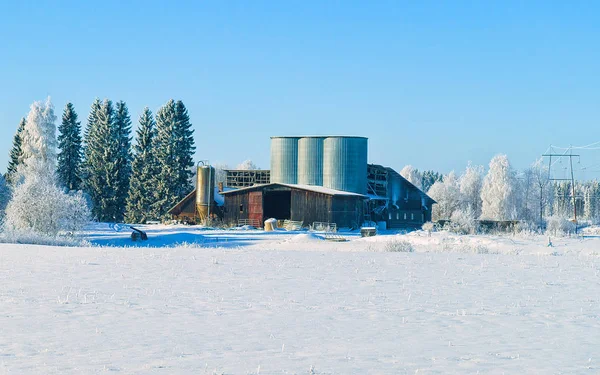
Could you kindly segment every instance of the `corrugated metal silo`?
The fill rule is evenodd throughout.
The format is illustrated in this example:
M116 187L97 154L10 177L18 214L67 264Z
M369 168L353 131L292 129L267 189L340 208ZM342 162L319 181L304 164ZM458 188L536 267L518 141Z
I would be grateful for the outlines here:
M367 194L367 154L368 140L364 137L328 137L324 139L323 166L323 186L334 189L363 194Z
M196 211L201 220L209 217L214 199L214 189L215 169L209 165L202 165L197 167L196 184Z
M297 184L298 148L299 137L271 137L271 166L270 179L272 183Z
M298 144L298 184L323 186L323 157L324 137L304 137L299 139Z

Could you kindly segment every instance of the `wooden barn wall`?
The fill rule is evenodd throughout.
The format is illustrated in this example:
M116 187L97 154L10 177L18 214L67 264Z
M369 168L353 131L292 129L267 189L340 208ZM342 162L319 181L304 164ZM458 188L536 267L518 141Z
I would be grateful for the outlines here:
M336 223L338 227L342 227L359 228L364 219L364 205L363 200L357 197L349 196L333 196L332 215L332 221Z
M249 210L249 196L248 191L244 193L227 195L225 198L224 213L224 222L230 224L237 224L238 220L243 219L250 219L248 214ZM244 211L240 212L240 205L242 205Z
M331 222L332 218L331 213L332 197L327 195L314 192L293 189L291 192L291 220L298 221L303 221L305 226L310 225L314 222Z
M245 207L245 211L247 212L248 219L252 220L261 224L261 227L264 220L263 215L263 191L252 191L248 193L248 204L247 211Z

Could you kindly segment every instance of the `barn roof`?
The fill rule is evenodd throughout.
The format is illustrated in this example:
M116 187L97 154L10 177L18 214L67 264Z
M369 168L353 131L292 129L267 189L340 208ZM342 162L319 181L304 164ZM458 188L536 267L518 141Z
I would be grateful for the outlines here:
M314 192L332 196L352 196L367 199L365 198L369 198L365 195L333 189L328 188L321 186L307 185L299 184L271 183L269 184L264 184L251 186L233 190L229 191L222 192L221 194L225 195L234 194L240 192L259 190L267 187L278 186L288 187L288 188L301 190Z

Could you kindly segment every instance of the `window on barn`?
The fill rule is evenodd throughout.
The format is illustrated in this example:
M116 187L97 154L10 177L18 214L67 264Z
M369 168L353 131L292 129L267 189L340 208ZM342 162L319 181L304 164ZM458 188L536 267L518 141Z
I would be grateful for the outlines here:
M240 213L243 213L244 212L243 208L243 204L240 204Z
M411 213L411 221L414 221L414 213Z
M407 220L407 213L404 213L404 220Z

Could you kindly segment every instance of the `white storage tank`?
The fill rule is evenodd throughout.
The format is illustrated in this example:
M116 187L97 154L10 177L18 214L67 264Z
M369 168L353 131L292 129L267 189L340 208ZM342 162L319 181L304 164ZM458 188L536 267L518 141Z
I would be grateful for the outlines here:
M298 158L298 145L299 137L271 137L271 158L270 181L273 183L297 184Z
M298 184L322 186L323 184L323 150L325 137L301 137L298 142L298 177L297 182Z
M324 138L323 151L323 186L328 188L361 194L367 194L367 168L368 146L368 139L364 137L333 136Z

